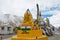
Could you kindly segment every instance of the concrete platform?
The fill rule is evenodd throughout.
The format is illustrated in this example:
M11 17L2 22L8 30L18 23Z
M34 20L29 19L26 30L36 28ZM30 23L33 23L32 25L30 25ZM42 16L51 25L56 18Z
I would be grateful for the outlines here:
M13 36L11 40L48 40L48 37L44 35L45 36L39 37L32 37L34 38L30 37L23 37L25 38L21 37Z

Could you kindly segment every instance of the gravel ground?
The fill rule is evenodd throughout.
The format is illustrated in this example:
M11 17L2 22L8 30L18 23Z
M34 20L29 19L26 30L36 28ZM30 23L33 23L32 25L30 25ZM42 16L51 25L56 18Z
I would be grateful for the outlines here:
M50 37L49 36L49 40L60 40L60 35L55 35Z
M60 40L60 31L55 31L53 36L49 37L49 40Z

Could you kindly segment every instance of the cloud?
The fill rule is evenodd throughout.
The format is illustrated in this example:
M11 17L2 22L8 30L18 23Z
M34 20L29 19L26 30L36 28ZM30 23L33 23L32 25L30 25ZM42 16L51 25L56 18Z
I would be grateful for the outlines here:
M27 8L28 9L28 8L31 9L34 5L33 4L35 3L33 1L31 3L28 0L4 0L4 1L2 1L0 0L1 3L0 3L0 11L2 11L5 14L5 13L10 13L10 14L20 15L20 16L23 15ZM21 14L21 15L20 14Z
M49 18L51 24L58 28L60 25L60 12L55 12L57 11L53 12L57 14L55 15L53 15L53 16Z
M0 0L0 10L4 12L4 13L8 12L7 13L13 14L12 13L16 15L19 15L21 12L23 15L26 10L28 7L31 11L32 9L36 10L36 4L38 3L41 11L42 10L47 10L51 7L55 7L55 6L59 5L60 1L58 0ZM33 13L34 13L34 12L33 11ZM21 16L21 15L20 14L20 16Z
M59 5L60 5L60 0L39 0L41 1L37 0L36 0L37 2L38 4L39 2L40 7L42 10L46 10L46 9L51 7L55 7Z
M35 17L36 19L36 12L37 14L36 5L38 2L40 10L42 14L43 15L47 15L45 14L54 15L49 17L51 24L55 25L59 25L60 23L59 24L60 17L59 19L60 13L59 15L60 11L60 0L0 0L0 15L1 13L4 14L10 14L14 15L23 16L27 9L29 8L31 13L32 13L34 19ZM55 21L54 22L54 20L55 20ZM52 22L53 22L53 23L52 24Z

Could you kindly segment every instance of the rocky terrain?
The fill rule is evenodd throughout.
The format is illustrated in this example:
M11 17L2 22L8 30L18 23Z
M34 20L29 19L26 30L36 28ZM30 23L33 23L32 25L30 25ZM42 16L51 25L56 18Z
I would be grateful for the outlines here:
M21 16L12 15L8 14L1 14L0 17L0 25L7 24L8 24L14 27L15 26L20 26L21 22L22 24L23 17Z

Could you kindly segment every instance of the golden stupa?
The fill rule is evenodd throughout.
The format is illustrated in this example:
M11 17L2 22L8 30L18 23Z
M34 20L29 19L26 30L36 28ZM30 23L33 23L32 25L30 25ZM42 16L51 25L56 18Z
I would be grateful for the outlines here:
M24 15L24 17L23 24L21 25L26 26L31 26L31 29L33 27L34 23L33 22L33 18L29 10L28 8Z
M42 29L40 30L31 30L33 29L33 25L34 25L32 16L28 8L26 12L24 15L24 20L22 26L30 26L31 28L32 29L28 31L27 29L27 32L29 33L23 33L25 34L21 33L24 32L22 30L18 30L17 36L13 36L11 40L48 40L48 37L47 36L42 34Z

